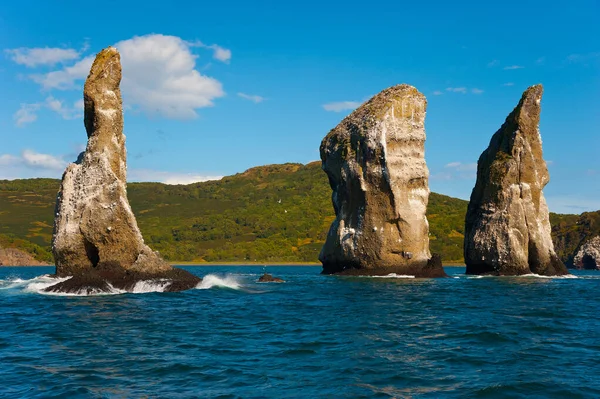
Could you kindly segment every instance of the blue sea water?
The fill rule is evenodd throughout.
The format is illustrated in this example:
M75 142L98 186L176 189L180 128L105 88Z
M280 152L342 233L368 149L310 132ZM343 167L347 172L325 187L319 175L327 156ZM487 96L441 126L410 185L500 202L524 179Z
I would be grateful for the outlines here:
M200 288L182 293L145 292L161 287L140 286L137 294L65 297L38 293L52 281L40 275L53 272L53 268L0 268L0 398L470 398L599 398L600 392L600 272L575 272L572 278L511 277L466 277L463 268L446 268L452 279L432 279L345 277L321 276L319 267L267 267L267 271L288 281L283 284L256 284L264 267L193 267L185 268L205 278Z

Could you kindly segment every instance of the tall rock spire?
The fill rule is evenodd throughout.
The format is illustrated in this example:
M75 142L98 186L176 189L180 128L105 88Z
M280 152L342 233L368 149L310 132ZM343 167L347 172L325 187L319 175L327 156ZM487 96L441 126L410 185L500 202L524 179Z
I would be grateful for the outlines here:
M120 55L115 48L109 47L97 54L84 87L84 121L88 139L86 150L79 157L76 163L69 164L63 176L57 200L52 247L56 265L56 273L58 277L73 276L70 280L48 288L52 291L105 290L108 284L121 289L130 289L140 279L163 278L173 280L168 289L176 290L193 287L199 282L198 278L182 270L173 268L145 244L127 198L126 185L126 155L121 94L119 87L121 76Z
M466 217L464 251L468 274L518 275L532 273L547 275L567 274L567 270L554 251L548 209L542 190L549 181L549 173L542 155L542 140L539 132L540 106L543 90L541 84L527 88L515 109L509 114L501 128L494 134L488 147L481 155L478 162L477 181L472 193Z
M445 275L438 256L432 263L429 247L429 225L425 214L429 195L428 178L429 174L424 157L426 98L416 88L404 84L391 87L379 93L348 116L323 139L320 149L323 170L327 173L333 193L332 200L336 216L320 255L324 273L363 274L383 274L394 273L436 277Z

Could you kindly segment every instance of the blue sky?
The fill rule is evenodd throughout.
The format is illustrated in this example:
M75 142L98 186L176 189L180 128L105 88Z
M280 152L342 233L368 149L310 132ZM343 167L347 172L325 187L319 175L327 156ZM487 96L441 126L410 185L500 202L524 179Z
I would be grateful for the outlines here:
M139 2L30 1L6 3L0 11L0 144L0 178L60 177L67 161L73 161L87 140L81 117L82 85L94 53L111 44L121 50L124 73L122 86L125 108L125 132L127 136L129 179L135 181L187 182L236 173L261 164L317 161L320 141L355 106L390 85L406 83L416 86L428 98L426 156L431 175L431 190L468 200L475 178L475 162L527 86L541 82L545 88L540 129L552 179L545 191L551 211L569 213L600 209L600 111L600 5L599 1L541 2L534 1L472 2L402 2L302 1L156 2L149 0Z

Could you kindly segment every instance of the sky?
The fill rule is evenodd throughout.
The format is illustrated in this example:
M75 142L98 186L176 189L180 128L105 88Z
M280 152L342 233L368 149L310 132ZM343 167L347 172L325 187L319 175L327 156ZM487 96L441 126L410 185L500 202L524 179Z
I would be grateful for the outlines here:
M426 155L432 191L468 200L475 182L476 161L528 85L544 84L540 129L551 180L544 190L551 212L572 213L600 209L600 2L596 0L548 1L457 2L437 1L299 1L109 1L97 2L32 0L27 2L8 2L0 9L0 155L0 179L61 176L67 163L75 160L87 141L82 119L82 87L95 53L112 44L120 51L123 68L122 87L128 155L128 181L159 181L171 184L201 181L241 172L253 166L290 162L307 163L318 159L321 139L358 105L389 86L406 82L416 87L428 98Z

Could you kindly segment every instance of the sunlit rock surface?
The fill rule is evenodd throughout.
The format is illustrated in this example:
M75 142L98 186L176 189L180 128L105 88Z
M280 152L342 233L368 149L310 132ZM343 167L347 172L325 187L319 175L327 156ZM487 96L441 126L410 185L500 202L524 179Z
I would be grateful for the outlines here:
M64 173L57 201L52 248L56 264L56 273L58 277L73 276L70 280L48 288L52 291L76 291L84 287L94 287L105 288L108 283L119 289L131 289L139 280L166 279L173 280L167 290L180 290L194 287L201 280L187 272L173 268L145 244L127 198L126 185L126 155L121 94L119 87L121 76L120 55L115 48L110 47L98 53L84 87L84 99L85 109L84 120L88 138L87 147L76 162L69 165Z
M567 269L556 255L551 237L548 208L542 190L549 181L549 173L542 155L542 142L539 130L540 106L543 90L542 85L535 85L526 90L517 106L510 114L500 129L494 134L488 147L481 155L478 162L477 181L472 193L466 217L464 251L468 274L519 275L533 273L543 275L567 275Z
M596 236L582 245L576 254L574 258L573 263L577 268L582 269L589 269L596 270L600 269L600 236Z
M336 216L319 257L323 265L323 273L379 275L394 273L427 277L445 276L439 256L432 259L429 248L429 229L426 212L429 195L428 178L429 174L424 157L426 98L414 87L402 84L384 90L358 108L347 117L323 139L320 149L323 170L327 173L333 193L332 200Z

